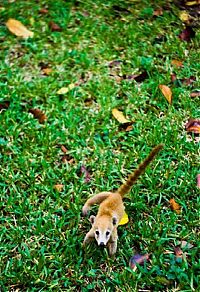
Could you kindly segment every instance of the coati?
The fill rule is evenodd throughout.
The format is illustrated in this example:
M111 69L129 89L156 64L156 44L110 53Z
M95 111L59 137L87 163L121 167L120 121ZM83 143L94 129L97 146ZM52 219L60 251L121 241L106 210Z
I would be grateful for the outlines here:
M108 246L108 250L110 255L115 254L117 249L117 241L118 237L117 232L117 227L124 214L124 205L122 200L124 195L129 192L131 188L140 175L144 172L145 169L163 147L163 144L160 144L153 148L153 149L148 156L138 167L133 173L128 176L128 178L124 184L122 184L116 192L103 192L99 193L92 197L88 199L82 209L82 212L84 216L88 214L91 206L95 204L100 204L97 216L90 216L90 220L92 227L85 237L83 244L84 245L91 241L91 240L95 238L99 246L103 247Z

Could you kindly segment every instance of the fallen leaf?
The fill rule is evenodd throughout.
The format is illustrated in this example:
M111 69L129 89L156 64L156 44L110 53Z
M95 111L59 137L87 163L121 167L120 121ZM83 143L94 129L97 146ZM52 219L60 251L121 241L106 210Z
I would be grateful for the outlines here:
M115 108L112 110L112 114L116 120L120 123L125 124L130 123L130 121L125 118L122 112Z
M82 165L81 168L81 174L82 172L85 176L85 180L84 178L85 183L87 183L91 181L91 177L88 171L84 165Z
M184 254L180 247L176 246L175 248L174 246L174 252L176 256L176 258L181 258L182 259L183 258L183 254Z
M195 36L195 31L191 28L193 27L187 26L179 35L178 37L182 40L185 41L189 42L191 39L192 38Z
M39 11L39 13L44 14L48 14L49 10L48 12L48 9L44 8L41 8Z
M131 131L133 128L133 126L132 125L128 125L125 130L127 132Z
M174 83L177 79L177 78L176 74L172 73L174 74L171 74L171 81Z
M159 88L164 96L170 105L171 103L172 105L172 92L170 88L168 86L164 85L159 85Z
M15 35L20 37L25 38L33 37L33 32L29 31L20 21L10 18L6 23L6 25L10 32L11 32Z
M10 101L6 101L8 100L0 102L0 110L7 109L8 109L10 105Z
M185 3L185 5L190 6L192 6L200 4L200 1L198 0L194 1L189 1Z
M67 148L63 145L61 145L61 151L62 149L63 153L67 153L68 152Z
M57 93L57 94L62 95L67 93L71 90L75 88L76 85L72 83L73 84L71 84L67 87L63 87L58 90Z
M115 60L113 61L112 61L107 65L111 68L118 67L119 66L123 63L122 62L121 60Z
M190 16L186 10L184 10L180 12L179 17L181 21L188 23L189 22Z
M154 10L153 15L155 16L159 16L163 15L163 9L161 8L157 8L159 9Z
M158 282L164 285L170 285L171 283L171 281L166 278L162 276L156 276L156 278L155 278L157 282Z
M188 85L189 85L196 81L196 77L194 76L189 76L191 77L180 79L180 80L183 84Z
M191 93L190 96L193 97L200 97L200 91L195 91Z
M171 62L171 64L177 67L183 67L183 62L179 60L173 59Z
M194 247L195 246L191 244L186 241L178 241L177 244L180 245L181 248L186 248L190 249Z
M169 200L171 201L169 201L171 209L174 211L178 214L182 213L181 212L181 207L178 203L177 204L173 198L171 199Z
M50 30L54 32L58 32L62 31L62 29L59 25L52 21L49 22L49 28L52 29Z
M148 78L148 74L147 71L143 71L142 73L138 74L136 74L125 76L125 79L130 80L135 80L137 82L141 82Z
M75 162L74 158L68 154L69 155L66 155L62 156L61 160L63 163L67 163L71 165L72 164Z
M42 71L44 74L44 75L48 75L46 76L50 75L51 71L52 73L52 69L47 67L48 68L43 68Z
M59 192L61 192L63 190L64 186L65 185L60 184L56 184L55 186L54 184L54 188Z
M181 84L188 86L195 82L196 81L196 77L195 76L191 76L187 78L177 79L177 78L176 74L172 73L171 76L171 80L174 84L174 85L179 87L183 85Z
M39 123L41 123L41 124L45 122L47 118L45 114L40 109L36 109L32 108L28 111L32 114L33 114L34 118L38 119Z
M124 225L128 223L129 221L128 215L125 211L123 215L123 216L119 223L119 225Z
M137 264L143 265L142 264L145 262L149 260L150 255L148 254L143 255L137 254L133 256L132 256L129 262L129 265L131 269L136 270L137 266Z
M196 134L200 134L200 126L199 125L197 126L191 126L188 130L187 128L187 132L190 132Z
M197 187L200 188L200 174L198 174L197 177Z
M189 119L189 121L187 122L185 127L187 132L193 133L196 134L200 134L200 119Z

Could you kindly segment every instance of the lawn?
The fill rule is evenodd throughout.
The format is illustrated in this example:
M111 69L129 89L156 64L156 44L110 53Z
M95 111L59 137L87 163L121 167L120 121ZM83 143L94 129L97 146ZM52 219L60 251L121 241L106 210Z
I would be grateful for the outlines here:
M199 172L199 154L200 104L199 100L200 34L195 11L199 6L176 5L171 1L117 1L111 0L61 1L28 1L1 1L0 62L0 160L1 164L0 175L1 196L0 201L1 216L0 239L0 291L154 291L200 291L199 224L200 193L196 179ZM119 227L118 249L115 257L109 257L107 250L98 249L94 241L84 250L81 243L90 227L89 219L81 217L81 209L88 197L101 191L115 190L148 154L153 147L164 142L164 148L144 173L124 200L129 219L128 224ZM5 24L11 17L23 23L35 35L26 39L11 33ZM134 254L149 255L149 260L133 269L129 268L129 260ZM120 110L129 122L122 124L112 114L113 109ZM172 93L172 103L161 91L158 85L165 85ZM174 199L182 208L177 212L170 208L170 199ZM191 27L188 38L184 40L184 28ZM190 19L179 18L183 9ZM191 118L196 120L189 129L186 125ZM90 214L95 214L97 210L95 206ZM60 95L60 89L65 91Z

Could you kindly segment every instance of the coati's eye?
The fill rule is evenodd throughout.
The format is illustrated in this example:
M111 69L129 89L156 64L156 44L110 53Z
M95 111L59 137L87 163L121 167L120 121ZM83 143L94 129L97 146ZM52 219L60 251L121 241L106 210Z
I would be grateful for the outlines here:
M109 236L110 234L110 232L108 230L106 233L106 236Z
M97 229L96 232L95 232L98 237L99 235L99 231Z

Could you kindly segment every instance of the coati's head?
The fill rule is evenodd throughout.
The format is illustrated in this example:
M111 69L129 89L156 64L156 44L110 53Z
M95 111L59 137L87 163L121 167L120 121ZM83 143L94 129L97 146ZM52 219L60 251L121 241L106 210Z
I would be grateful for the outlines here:
M114 217L108 216L105 215L100 217L96 217L92 215L91 217L90 215L90 222L91 222L94 229L94 232L95 238L99 246L104 247L105 247L109 240L113 231L113 230L117 223L117 219L114 215Z

